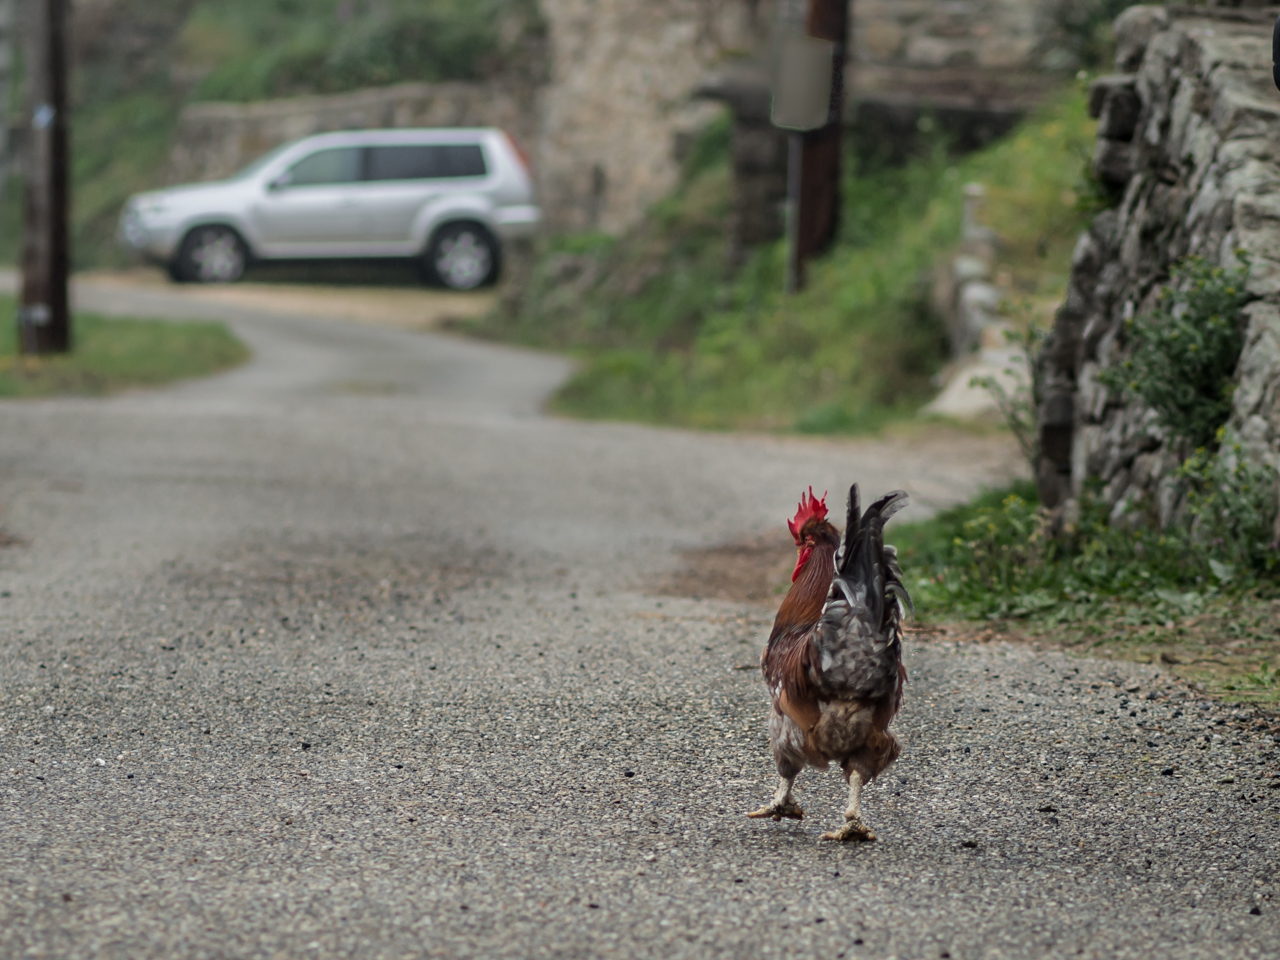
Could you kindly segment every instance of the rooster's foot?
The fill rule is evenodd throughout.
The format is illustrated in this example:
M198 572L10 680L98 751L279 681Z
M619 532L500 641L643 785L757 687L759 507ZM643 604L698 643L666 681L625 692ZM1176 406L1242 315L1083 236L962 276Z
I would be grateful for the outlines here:
M789 798L780 802L776 801L746 815L750 818L771 818L776 822L780 821L783 817L799 820L804 818L804 810L793 800Z
M840 830L824 833L821 839L842 842L867 842L876 840L876 836L859 817L850 817Z

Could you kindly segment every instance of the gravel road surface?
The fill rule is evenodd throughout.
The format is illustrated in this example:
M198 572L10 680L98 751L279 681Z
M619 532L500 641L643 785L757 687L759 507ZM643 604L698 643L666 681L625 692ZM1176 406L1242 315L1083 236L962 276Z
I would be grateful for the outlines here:
M80 287L81 304L102 311L226 316L256 354L250 365L213 379L108 399L0 403L0 528L26 542L0 551L0 957L136 958L689 957L1274 957L1280 954L1280 794L1274 734L1251 714L1198 701L1143 667L1031 653L1023 648L912 638L901 759L863 798L878 843L837 847L817 837L839 823L845 792L837 773L803 775L799 795L809 818L777 825L744 818L773 791L757 657L771 617L768 608L652 593L687 551L779 529L801 488L909 489L916 516L1009 474L1016 462L1004 441L939 434L885 441L823 442L565 422L540 415L541 401L568 370L563 360L431 335L246 311L157 292Z

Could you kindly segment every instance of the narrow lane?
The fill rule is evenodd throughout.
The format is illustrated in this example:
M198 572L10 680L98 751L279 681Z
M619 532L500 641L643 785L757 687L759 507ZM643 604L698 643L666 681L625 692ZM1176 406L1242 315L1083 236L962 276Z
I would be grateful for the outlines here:
M645 587L678 562L677 552L778 528L802 486L911 489L919 511L961 499L1017 467L1007 442L932 432L894 440L827 441L713 434L561 421L538 411L569 367L560 359L438 336L229 308L156 293L80 290L83 304L105 312L224 316L255 351L251 364L216 378L99 401L63 400L0 404L0 524L31 544L0 551L0 956L94 957L1095 956L1269 956L1279 940L1273 869L1280 856L1280 790L1269 788L1275 741L1215 707L1184 699L1148 669L996 648L912 642L903 758L866 796L878 844L835 848L816 839L838 821L843 791L835 774L802 779L805 822L777 825L744 819L772 788L756 660L768 609L650 595Z

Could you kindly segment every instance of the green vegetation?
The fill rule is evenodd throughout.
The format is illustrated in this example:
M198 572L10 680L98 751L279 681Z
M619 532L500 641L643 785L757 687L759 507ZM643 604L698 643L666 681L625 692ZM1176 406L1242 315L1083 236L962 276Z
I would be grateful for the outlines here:
M1037 507L1034 486L1023 482L1005 490L987 492L969 504L946 511L923 523L895 526L890 539L898 546L918 613L925 620L979 620L1005 635L1026 638L1100 655L1160 663L1229 697L1280 701L1280 583L1275 565L1277 544L1268 544L1271 564L1244 565L1230 543L1197 530L1193 521L1165 531L1147 527L1121 529L1108 525L1105 506L1086 498L1078 522L1055 532L1052 516ZM1245 515L1267 503L1265 498L1235 491L1252 502ZM1274 520L1274 499L1266 486L1271 510L1261 509Z
M30 397L63 394L100 395L135 387L157 386L180 379L209 375L246 361L250 352L220 323L171 322L133 319L109 319L87 314L77 314L73 324L74 350L69 354L35 358L16 356L16 325L11 321L0 325L0 397ZM12 298L0 298L0 316L14 317Z
M1211 265L1195 256L1172 268L1172 283L1161 291L1159 303L1154 312L1133 318L1125 326L1132 349L1130 357L1121 364L1105 371L1099 379L1109 388L1131 392L1159 414L1161 425L1174 436L1183 437L1195 447L1218 447L1218 431L1230 414L1234 375L1244 340L1244 326L1239 313L1250 297L1243 286L1248 262L1241 256L1239 267L1228 269Z
M342 0L204 0L196 5L179 36L179 46L186 61L207 72L195 89L195 99L245 101L316 92L333 92L405 81L475 80L495 71L504 52L500 29L516 17L520 33L538 32L542 26L533 0L387 0L377 3Z
M1127 323L1129 357L1101 378L1112 388L1126 390L1155 411L1175 442L1199 444L1178 470L1182 507L1162 530L1152 505L1139 503L1119 522L1112 522L1110 506L1089 489L1073 514L1053 515L1037 506L1035 488L1029 482L988 494L924 523L895 530L920 610L935 616L1022 622L1031 630L1058 640L1195 668L1232 695L1280 698L1272 662L1280 652L1280 542L1276 538L1276 473L1270 467L1249 463L1226 429L1235 372L1243 342L1243 268L1221 269L1194 258L1177 265L1153 312Z
M964 184L977 180L987 187L983 218L1003 239L1001 269L1012 295L1050 302L1065 289L1072 247L1084 217L1076 205L1093 133L1081 91L1072 89L1001 142L958 160L937 142L905 166L869 159L851 160L845 185L846 207L838 244L811 268L809 288L794 298L782 294L784 259L781 244L755 252L735 274L726 269L725 223L730 207L726 126L713 127L694 152L680 187L637 228L619 240L584 234L552 242L539 258L522 300L473 328L483 335L574 351L582 368L553 401L560 410L580 416L631 419L715 428L745 427L831 433L875 429L894 417L909 415L932 393L930 378L944 360L944 332L930 308L929 273L936 259L959 242Z

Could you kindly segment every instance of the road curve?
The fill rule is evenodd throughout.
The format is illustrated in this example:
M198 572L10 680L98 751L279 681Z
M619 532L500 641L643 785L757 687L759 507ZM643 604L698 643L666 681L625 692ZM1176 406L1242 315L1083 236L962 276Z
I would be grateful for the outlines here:
M913 643L903 759L867 794L865 810L882 841L838 848L816 840L840 818L839 779L810 773L801 783L808 820L779 826L742 817L772 789L756 660L768 610L647 593L683 551L777 528L802 488L908 488L920 515L1009 475L1016 463L1006 441L946 435L836 442L566 422L542 414L543 400L570 369L563 359L440 336L240 309L157 292L81 286L81 306L108 313L222 317L255 352L250 364L214 378L106 399L0 403L0 527L27 542L0 550L0 957L1152 956L1266 956L1280 939L1272 888L1280 841L1280 792L1267 786L1276 743L1242 719L1184 697L1148 670L984 647Z

